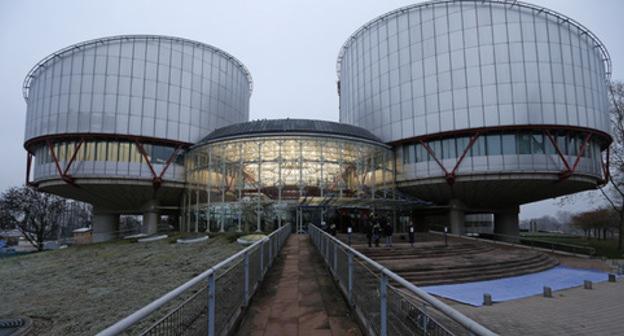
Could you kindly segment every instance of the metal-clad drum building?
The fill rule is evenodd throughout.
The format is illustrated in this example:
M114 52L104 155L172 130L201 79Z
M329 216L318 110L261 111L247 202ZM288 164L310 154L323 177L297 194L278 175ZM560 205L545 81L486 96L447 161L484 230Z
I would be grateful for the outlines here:
M210 45L180 38L145 35L130 35L104 38L78 43L51 54L36 65L27 76L24 83L24 97L27 103L27 116L24 146L29 154L29 174L39 189L94 204L96 213L95 224L107 222L104 226L114 225L120 213L143 213L152 219L164 208L173 209L178 206L185 179L182 152L214 129L248 120L252 82L248 70L234 57ZM156 230L153 219L147 231Z
M574 20L551 10L517 1L481 0L453 1L446 0L426 2L395 10L373 20L355 32L344 45L338 59L340 106L340 121L366 128L394 147L397 161L397 186L421 198L450 206L451 229L463 232L463 214L469 212L493 212L497 218L496 232L517 233L518 205L596 187L604 180L606 170L601 157L610 144L607 85L611 69L609 56L605 47L594 34Z

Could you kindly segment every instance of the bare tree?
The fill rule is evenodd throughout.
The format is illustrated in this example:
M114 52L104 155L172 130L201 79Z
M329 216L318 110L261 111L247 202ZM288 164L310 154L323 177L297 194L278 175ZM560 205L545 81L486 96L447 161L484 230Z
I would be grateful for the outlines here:
M56 238L60 221L66 205L66 200L60 197L37 191L34 188L27 186L21 187L12 187L1 195L0 200L0 211L11 224L18 228L27 240L40 251L44 249L44 240L52 238Z
M610 173L608 177L608 183L605 188L599 189L613 209L618 215L618 251L624 251L624 83L620 82L612 82L609 87L610 103L610 115L612 123L612 135L614 140L610 150Z

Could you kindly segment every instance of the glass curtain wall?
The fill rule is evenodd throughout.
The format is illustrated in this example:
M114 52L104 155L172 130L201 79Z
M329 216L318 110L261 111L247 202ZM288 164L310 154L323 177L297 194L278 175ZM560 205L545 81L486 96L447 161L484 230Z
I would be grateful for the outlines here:
M393 186L394 172L392 152L385 147L358 141L325 137L301 136L270 136L218 142L201 146L190 151L185 159L187 188L183 202L184 223L189 231L224 230L266 230L290 220L289 209L303 197L353 197L366 198L385 197Z

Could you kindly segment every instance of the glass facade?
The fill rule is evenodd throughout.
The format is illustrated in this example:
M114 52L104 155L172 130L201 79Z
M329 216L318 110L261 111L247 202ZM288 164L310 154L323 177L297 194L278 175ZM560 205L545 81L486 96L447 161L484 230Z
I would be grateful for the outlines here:
M340 121L366 128L386 142L449 131L473 128L534 124L580 126L609 132L608 107L606 82L609 60L603 45L589 32L572 20L563 18L548 10L523 3L480 1L442 1L411 6L389 13L360 29L346 43L339 58L340 102Z
M251 78L246 68L232 56L211 46L188 40L162 36L133 35L104 38L80 43L57 52L36 65L26 78L24 92L27 104L27 113L25 141L29 150L35 155L34 181L59 177L46 143L40 140L57 135L75 136L75 141L64 141L52 143L60 162L69 162L82 133L90 140L82 145L68 173L74 176L104 176L153 178L148 165L134 142L113 139L117 137L132 136L153 139L144 146L151 164L164 165L175 148L166 143L178 143L188 147L216 128L249 120L249 101L252 87ZM177 161L165 177L180 182L184 180L182 163ZM100 141L90 139L108 138L113 140Z
M549 132L557 146L553 142L544 132L532 131L505 132L487 133L478 136L470 148L470 136L445 138L405 144L396 147L397 153L397 183L417 179L443 176L443 171L431 153L442 163L447 171L451 171L455 166L464 152L467 153L458 167L458 172L463 174L482 173L509 173L518 172L527 173L560 172L564 170L565 166L557 150L565 157L568 164L573 165L578 156L579 162L575 173L594 176L598 179L602 177L603 172L601 148L605 145L604 141L594 136L584 145L587 134L571 131L555 131ZM430 151L426 148L424 144L428 146Z
M26 141L36 137L52 134L77 133L89 133L124 134L167 139L189 143L197 142L202 136L219 127L248 120L251 89L251 79L245 67L231 56L211 46L183 39L155 36L120 36L85 42L60 51L45 60L28 75L25 86L25 95L27 103Z
M135 142L104 141L94 141L84 142L81 144L77 141L65 141L54 143L52 147L57 160L60 162L68 162L74 157L74 162L91 161L114 162L124 162L145 163L146 159L142 154L138 146ZM145 144L143 147L148 161L152 164L165 164L172 156L176 148L173 146L168 146ZM47 145L43 145L38 147L35 151L35 161L36 165L40 165L54 163L54 159L52 153ZM182 155L176 155L173 161L179 165L183 165Z
M369 198L382 197L393 187L394 175L394 159L390 149L380 144L374 144L355 139L334 138L323 136L281 135L227 140L202 145L191 150L185 157L187 192L184 202L185 221L191 226L195 223L201 227L206 228L206 218L230 227L248 217L244 213L245 206L254 213L252 220L272 221L278 217L282 220L286 214L279 211L287 209L288 204L296 204L300 197L360 197Z
M112 176L122 178L153 179L153 174L147 162L148 160L158 175L161 172L169 159L173 158L163 177L169 181L184 182L183 152L179 150L174 157L176 147L172 145L142 144L146 157L141 152L136 142L113 140L84 141L78 148L79 141L58 141L52 143L52 148L62 170L72 162L68 173L75 177L94 177L103 178ZM49 179L59 179L59 173L51 151L47 144L40 144L35 147L34 152L35 157L34 174L38 181Z

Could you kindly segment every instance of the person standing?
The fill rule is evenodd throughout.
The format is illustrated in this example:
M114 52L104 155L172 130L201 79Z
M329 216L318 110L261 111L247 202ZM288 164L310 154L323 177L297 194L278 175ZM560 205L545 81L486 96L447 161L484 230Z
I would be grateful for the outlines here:
M368 247L371 248L372 246L372 237L373 233L372 230L372 226L368 219L367 218L363 218L363 228L367 238L368 243Z
M414 247L415 239L415 228L412 220L410 217L408 227L408 234L409 242L412 248Z
M378 221L375 221L374 224L372 231L373 231L373 238L375 245L375 247L379 247L382 230L380 225Z
M384 225L385 243L385 247L392 247L392 242L393 228L391 223L387 219L385 220L384 221Z

